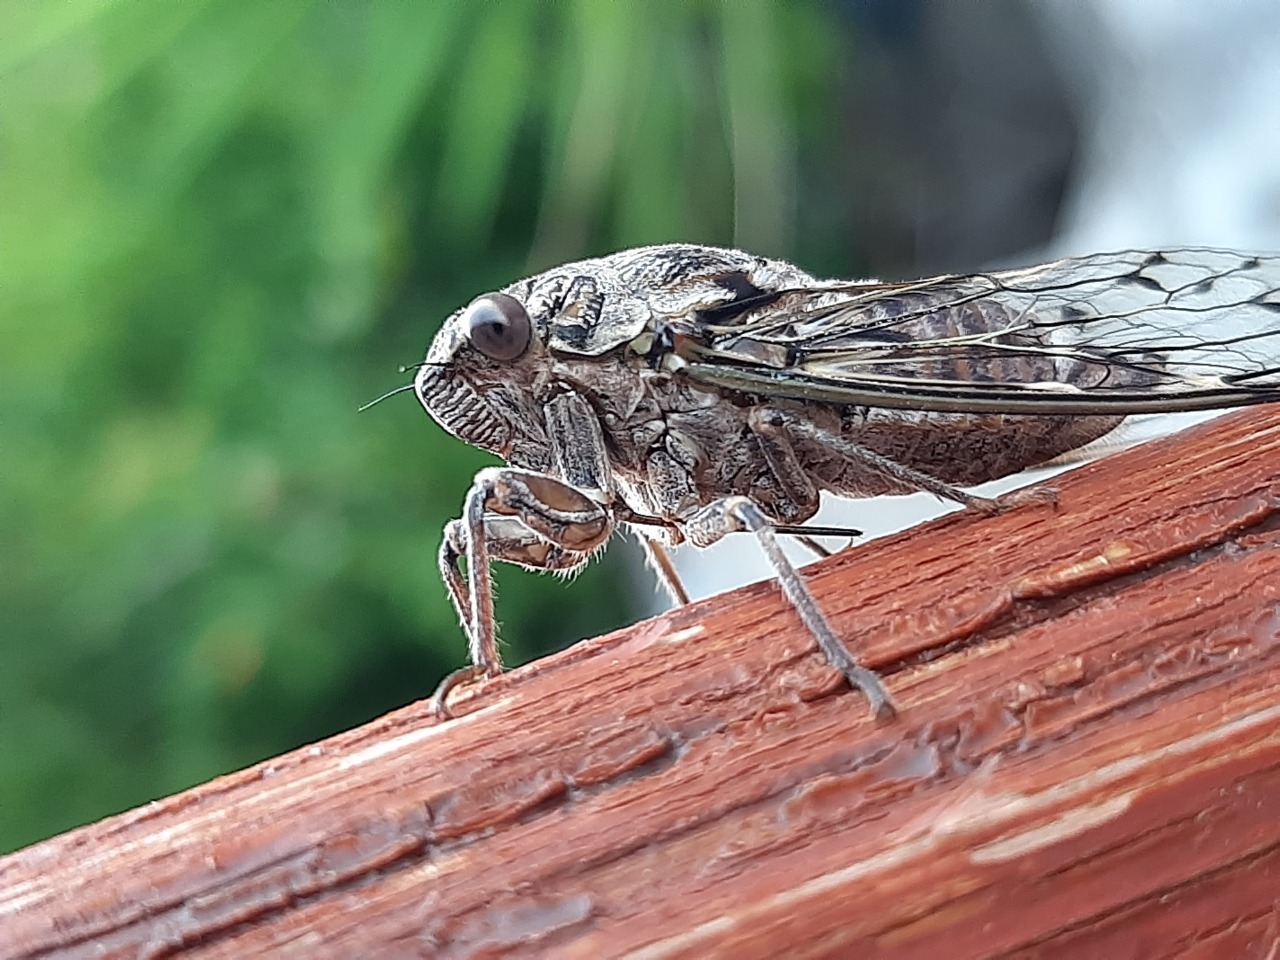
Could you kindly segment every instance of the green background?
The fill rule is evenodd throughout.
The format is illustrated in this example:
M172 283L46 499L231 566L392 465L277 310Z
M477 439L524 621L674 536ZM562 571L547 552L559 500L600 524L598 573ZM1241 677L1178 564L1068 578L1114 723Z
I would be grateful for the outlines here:
M849 214L830 199L843 169L836 116L851 44L832 7L800 3L397 3L5 1L0 10L0 852L157 797L364 721L424 695L466 652L433 563L440 530L486 457L441 432L407 394L357 416L356 406L405 380L395 368L419 359L442 317L477 294L552 264L629 245L678 239L733 244L798 260L814 271L848 275L860 265L840 227ZM501 569L499 609L511 664L635 618L648 590L617 549L573 583Z

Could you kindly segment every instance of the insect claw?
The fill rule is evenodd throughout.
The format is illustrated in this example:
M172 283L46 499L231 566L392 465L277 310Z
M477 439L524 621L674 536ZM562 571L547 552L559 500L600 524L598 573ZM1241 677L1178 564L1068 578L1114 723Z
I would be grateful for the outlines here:
M1025 505L1038 504L1047 505L1056 509L1059 503L1058 491L1055 487L1047 486L1037 486L1013 491L1001 498L1002 504L1007 503L1009 508L1017 508Z
M854 664L843 666L840 670L851 688L862 693L870 705L872 717L878 721L884 722L896 718L898 712L897 707L879 675L871 670Z
M1058 504L1058 490L1049 486L1037 486L1017 489L1003 495L997 499L988 499L982 498L982 502L968 505L985 515L993 515L1032 505L1045 505L1056 508Z
M441 721L455 718L447 702L449 695L457 688L486 677L488 673L482 666L473 664L456 670L445 676L432 695L430 703L430 712Z
M972 495L968 495L964 503L964 508L986 516L994 516L1003 512L1009 508L1000 501L1002 500Z

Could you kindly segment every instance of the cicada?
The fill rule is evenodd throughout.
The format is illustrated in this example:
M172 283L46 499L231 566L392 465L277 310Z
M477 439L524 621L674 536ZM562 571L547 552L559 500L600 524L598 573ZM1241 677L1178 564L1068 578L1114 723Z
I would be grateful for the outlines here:
M445 320L412 386L428 413L452 435L500 456L508 466L481 470L465 498L462 517L447 524L439 555L440 571L468 636L472 666L446 680L436 695L441 709L454 682L501 670L488 565L495 560L558 573L578 570L621 526L637 533L674 599L686 599L664 547L684 543L705 547L738 530L754 533L776 571L781 588L831 664L868 698L877 715L892 713L892 701L877 675L862 666L835 633L775 537L806 534L823 491L851 499L924 490L981 510L993 504L962 489L1043 463L1100 439L1132 414L1207 409L1280 401L1280 258L1205 248L1129 251L1066 259L1021 269L892 283L817 279L787 262L729 249L670 243L562 265L479 297Z

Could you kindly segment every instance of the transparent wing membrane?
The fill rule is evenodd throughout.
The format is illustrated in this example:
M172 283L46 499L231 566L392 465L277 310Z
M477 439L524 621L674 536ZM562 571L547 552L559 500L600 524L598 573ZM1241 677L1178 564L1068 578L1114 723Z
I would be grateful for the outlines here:
M1280 400L1280 257L1187 247L1169 251L1130 251L1061 260L1029 268L966 276L945 276L902 284L840 283L783 291L757 306L745 301L742 312L700 326L683 352L692 377L733 390L830 402L924 409L1038 414L1131 413L1218 408Z

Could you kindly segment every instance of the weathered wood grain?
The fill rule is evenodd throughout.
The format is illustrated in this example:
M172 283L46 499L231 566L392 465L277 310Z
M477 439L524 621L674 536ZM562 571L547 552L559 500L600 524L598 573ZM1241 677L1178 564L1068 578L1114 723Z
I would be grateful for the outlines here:
M438 725L419 704L345 734L0 858L0 954L6 957L111 956L767 957L1098 956L1275 957L1280 936L1280 415L1260 407L1089 465L1053 481L1058 505L1032 503L991 518L960 514L846 552L807 569L816 592L840 633L887 677L901 716L879 724L824 663L772 584L761 584L683 608L515 671L460 699L458 720Z

